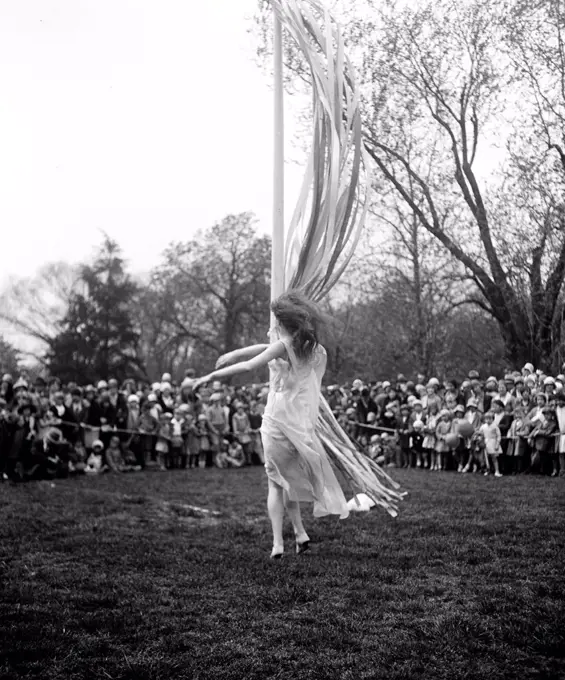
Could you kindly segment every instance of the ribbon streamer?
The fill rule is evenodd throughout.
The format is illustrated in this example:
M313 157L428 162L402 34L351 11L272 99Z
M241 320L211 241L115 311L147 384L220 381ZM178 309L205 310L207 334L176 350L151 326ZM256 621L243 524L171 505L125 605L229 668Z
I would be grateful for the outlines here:
M313 140L298 202L286 234L285 253L285 287L301 290L315 301L321 300L338 281L351 259L358 243L369 205L371 180L367 156L363 146L359 89L353 67L346 53L341 29L328 10L317 0L272 0L272 5L283 27L302 54L309 68L313 93ZM404 495L397 484L376 463L359 451L337 422L327 402L322 398L316 432L334 466L354 493L364 493L393 516L398 514L397 505Z

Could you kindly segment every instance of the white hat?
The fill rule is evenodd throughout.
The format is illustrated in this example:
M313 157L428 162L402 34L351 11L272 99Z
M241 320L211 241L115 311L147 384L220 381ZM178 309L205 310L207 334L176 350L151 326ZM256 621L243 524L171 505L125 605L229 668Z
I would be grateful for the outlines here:
M522 370L527 370L531 373L534 373L534 367L532 363L526 363L523 368Z
M166 390L171 390L172 388L170 383L168 382L162 382L160 385L160 389L163 393Z
M92 447L93 449L98 448L104 448L104 445L102 441L98 439L93 442Z
M161 383L156 382L152 384L151 388L153 392L158 391L160 391L161 387Z
M128 403L139 403L140 400L138 396L133 394L128 397Z
M418 405L421 406L423 405L421 400L417 399L414 399L411 403L412 407L414 407Z
M162 376L161 381L164 382L172 382L172 377L170 373L164 373Z
M147 396L147 401L150 402L157 402L157 396L154 394L152 393Z
M555 384L555 380L553 377L549 376L545 378L543 382L544 386L547 385L553 385Z
M382 388L386 389L387 388L391 387L391 383L388 381L384 381L382 384Z
M434 377L432 377L428 382L428 386L434 386L439 387L440 385L440 383L438 379Z
M13 387L15 391L16 390L21 388L25 389L28 389L28 385L26 381L22 378L19 378L16 382Z
M192 386L195 380L189 377L185 377L187 378L184 378L181 384L181 388L193 387Z
M100 380L97 385L97 389L99 390L106 389L108 386L107 382L104 380Z

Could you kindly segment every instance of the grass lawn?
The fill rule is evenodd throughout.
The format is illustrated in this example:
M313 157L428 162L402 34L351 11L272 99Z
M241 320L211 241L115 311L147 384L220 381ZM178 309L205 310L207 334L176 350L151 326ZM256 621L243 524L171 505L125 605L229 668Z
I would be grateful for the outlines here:
M379 510L343 521L306 519L313 543L311 552L297 557L290 551L282 561L269 561L270 530L265 508L266 484L261 468L158 472L0 486L0 678L33 677L44 679L159 679L170 678L254 680L279 679L474 679L565 678L565 480L534 477L501 478L401 470L392 472L409 492L396 521ZM220 516L194 517L185 503L221 512Z

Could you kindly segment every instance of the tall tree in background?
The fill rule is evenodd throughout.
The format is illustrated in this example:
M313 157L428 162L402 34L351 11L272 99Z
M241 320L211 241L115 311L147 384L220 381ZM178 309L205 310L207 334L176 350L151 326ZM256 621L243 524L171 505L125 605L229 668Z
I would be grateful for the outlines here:
M82 384L112 377L122 380L127 377L144 376L145 372L137 356L139 335L133 323L131 306L137 292L137 286L126 271L120 249L114 241L106 237L95 261L90 265L84 265L80 273L84 291L73 293L63 323L63 329L52 341L47 357L50 372L66 381L76 381Z
M562 95L565 79L562 34L564 23L563 0L499 0L473 0L463 3L452 0L426 0L416 3L363 0L354 2L337 2L364 89L366 147L376 166L377 207L390 217L394 207L391 189L449 256L458 263L468 302L494 318L505 344L507 358L514 366L529 360L545 368L556 367L562 340L562 291L565 274L565 223L563 207L563 184L547 156L548 149L561 160L563 121ZM507 191L510 177L515 185L529 186L529 199L521 204ZM521 22L519 55L509 38L518 18ZM305 75L295 54L288 53L288 64L302 79ZM269 13L261 0L262 28L269 25ZM490 161L495 148L502 163L498 169ZM532 15L537 22L535 31L529 31ZM542 186L544 196L534 190ZM504 150L506 142L514 148Z
M43 266L34 277L15 279L0 295L0 318L6 331L23 339L22 353L31 356L39 363L43 363L47 349L62 330L62 324L72 296L76 292L80 282L80 268L65 262L52 262Z
M8 342L0 336L0 373L3 374L7 373L12 375L15 380L18 373L19 355L18 351Z
M163 262L154 272L145 301L157 306L149 331L153 333L152 343L159 350L186 347L185 360L190 356L192 362L204 362L209 366L219 354L253 341L266 341L269 319L270 269L270 239L266 236L258 236L251 212L228 216L187 243L173 244L165 253Z
M380 29L370 29L362 40L369 65L367 75L373 76L372 105L368 113L367 147L381 174L418 218L422 224L465 269L479 293L469 298L496 319L505 342L508 357L515 365L529 359L548 367L552 363L555 340L554 318L565 273L565 240L562 234L554 250L545 234L524 210L518 217L522 226L528 225L529 241L512 240L513 224L497 220L505 212L493 206L495 197L477 168L481 150L488 138L488 133L500 125L508 112L505 65L500 43L502 6L478 0L465 4L445 0L403 10L385 8L379 17ZM540 296L534 286L528 286L528 298L524 299L522 281L528 279L528 269L536 269L536 259L546 261L545 277L539 277ZM513 271L507 243L521 250L523 262L529 267L519 272ZM433 140L436 163L431 174L427 162L431 148L425 137ZM406 109L421 122L418 129L406 127ZM559 230L558 216L551 216L549 230ZM457 197L455 204L448 197Z

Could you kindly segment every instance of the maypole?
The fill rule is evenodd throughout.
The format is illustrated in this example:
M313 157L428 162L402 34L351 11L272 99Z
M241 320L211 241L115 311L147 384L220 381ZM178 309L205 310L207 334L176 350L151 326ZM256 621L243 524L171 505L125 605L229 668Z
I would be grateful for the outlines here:
M283 90L283 58L282 35L282 24L279 17L275 12L274 19L274 155L273 190L272 256L271 261L271 300L275 299L284 292L284 270L285 266L284 221L284 113Z
M274 187L271 296L276 297L289 288L299 288L315 301L321 300L338 281L354 253L368 209L371 183L367 154L364 148L361 121L361 95L353 66L346 53L342 29L320 0L271 0L274 11L275 131L274 162ZM313 124L311 149L299 198L285 233L284 216L284 147L282 37L282 29L300 52L310 72L313 96ZM322 398L316 433L334 467L353 491L366 493L374 502L395 517L403 494L396 483L371 459L358 449L339 425L326 401Z

